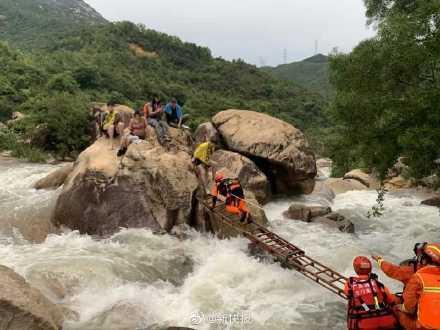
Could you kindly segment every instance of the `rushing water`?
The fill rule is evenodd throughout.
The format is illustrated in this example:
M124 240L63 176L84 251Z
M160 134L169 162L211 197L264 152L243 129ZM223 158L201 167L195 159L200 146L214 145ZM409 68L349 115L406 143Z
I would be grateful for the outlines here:
M345 329L345 307L343 301L295 272L283 269L276 264L258 261L247 253L247 240L240 238L224 241L190 231L185 241L175 237L153 235L149 230L125 230L105 240L99 240L73 232L49 236L43 244L31 244L17 237L17 232L3 231L0 242L0 263L13 268L53 301L65 307L67 317L65 329L158 329L165 326L185 326L202 329ZM420 199L409 194L388 195L385 203L386 211L381 219L368 219L365 215L376 199L376 192L351 192L337 196L332 207L352 220L356 226L356 235L345 234L321 225L284 220L281 214L293 199L279 200L265 206L274 231L303 248L312 256L348 275L351 271L351 261L356 254L381 254L396 262L410 257L414 243L420 241L438 240L440 229L438 208L419 206ZM34 181L53 170L53 166L31 165L0 161L0 211L2 223L5 218L27 216L52 207L58 191L38 192L30 188ZM384 280L394 289L400 289L397 284Z

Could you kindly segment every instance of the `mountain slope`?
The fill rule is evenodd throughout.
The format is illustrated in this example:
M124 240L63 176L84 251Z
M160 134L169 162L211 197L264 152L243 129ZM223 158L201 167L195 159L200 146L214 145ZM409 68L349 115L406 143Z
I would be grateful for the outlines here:
M278 78L294 82L305 88L309 89L318 93L325 97L331 96L332 90L328 76L328 57L321 54L319 54L299 62L295 62L274 67L266 67L262 69Z
M5 40L16 46L23 48L34 48L43 47L48 43L50 39L55 39L64 33L81 27L85 25L93 25L105 23L106 21L100 14L82 0L0 0L0 40Z

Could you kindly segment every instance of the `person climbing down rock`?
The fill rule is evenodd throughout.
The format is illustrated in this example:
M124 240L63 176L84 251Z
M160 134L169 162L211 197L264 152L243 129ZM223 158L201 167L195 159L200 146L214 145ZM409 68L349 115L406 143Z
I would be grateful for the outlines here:
M208 137L206 135L203 140L206 141L202 143L197 146L193 154L192 162L194 166L197 177L203 181L205 187L209 181L209 177L208 173L211 168L211 173L213 181L215 178L215 172L213 164L211 157L215 150L215 144L209 141Z
M151 103L146 103L144 106L144 116L146 119L148 124L155 129L158 138L159 144L163 145L170 140L168 133L168 127L162 119L164 111L159 97L155 96Z
M393 264L384 260L381 256L371 256L377 262L380 269L390 278L402 282L405 286L412 276L421 266L420 261L423 255L423 248L428 243L416 243L414 249L415 257L410 263L410 265L406 265L402 266Z
M184 121L188 119L188 115L184 115L182 107L178 105L177 101L174 97L169 104L167 104L164 110L166 117L167 122L170 126L178 128L182 128L183 126L182 125Z
M129 127L129 133L123 136L120 149L118 151L117 156L119 157L125 154L128 147L131 143L137 143L141 140L145 140L148 134L147 127L147 123L145 119L141 114L140 110L135 110L134 117L130 120Z
M352 263L357 276L349 278L345 285L344 291L348 297L347 326L349 330L378 329L396 329L398 324L391 307L397 302L397 298L379 281L377 275L372 273L372 265L369 259L363 256L357 256Z
M240 222L244 222L251 223L252 221L249 211L246 204L243 190L238 178L226 178L222 173L218 172L215 176L215 182L212 188L211 194L212 196L212 208L215 208L219 195L225 198L226 211L232 214L239 216Z
M120 121L118 114L116 113L114 108L115 104L112 102L108 102L107 105L108 112L106 116L105 117L103 124L103 130L110 140L112 140L112 145L111 149L113 150L115 148L114 143L114 138L120 135L122 136L124 128L124 124Z
M396 306L396 314L401 325L405 330L426 329L440 329L440 244L436 243L424 244L420 265L421 264L420 268L408 281L403 294L403 304Z

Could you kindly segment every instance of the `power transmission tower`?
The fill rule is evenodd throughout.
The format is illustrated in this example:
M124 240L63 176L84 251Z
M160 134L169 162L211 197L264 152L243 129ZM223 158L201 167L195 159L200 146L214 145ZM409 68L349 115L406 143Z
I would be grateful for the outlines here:
M318 48L319 50L318 45L318 40L315 40L315 53L313 54L317 55L318 53Z
M283 51L283 56L284 64L287 64L287 51L286 47Z

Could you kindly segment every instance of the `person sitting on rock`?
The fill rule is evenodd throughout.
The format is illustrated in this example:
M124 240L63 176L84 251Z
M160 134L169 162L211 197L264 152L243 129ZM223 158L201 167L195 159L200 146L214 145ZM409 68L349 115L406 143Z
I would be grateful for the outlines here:
M112 140L112 146L111 148L113 151L114 147L114 138L120 135L122 136L124 128L124 125L114 108L115 104L112 102L108 102L107 105L108 112L105 117L103 123L103 130L106 135Z
M198 145L195 150L193 154L192 163L193 163L195 172L198 178L200 178L205 186L209 181L208 173L210 168L213 181L215 178L215 173L213 165L215 165L212 160L211 157L215 150L215 144L209 141L208 137L205 134L204 138L204 142Z
M379 281L377 275L372 273L372 265L369 259L363 256L357 256L352 263L357 276L349 278L345 285L344 291L348 298L347 326L349 330L378 329L396 329L398 324L396 318L393 313L392 306L397 303L397 298Z
M182 108L179 104L178 106L177 99L173 98L170 103L167 104L164 110L166 117L167 122L170 126L178 128L182 128L182 125L184 121L188 118L188 115L184 115Z
M135 110L134 117L130 120L129 127L129 133L124 136L121 141L121 147L118 152L118 157L119 157L125 154L129 145L132 143L138 143L142 140L146 139L148 133L146 120L141 114L141 110Z
M154 128L156 132L158 140L161 145L170 140L168 133L168 127L162 120L163 112L163 108L161 104L159 97L155 96L151 103L146 103L144 107L144 116L146 119L148 124Z
M417 243L414 247L415 258L410 261L408 265L396 265L386 261L380 256L372 256L373 260L377 261L379 268L390 278L402 282L405 287L412 276L415 273L422 267L420 262L423 255L423 248L428 243Z
M251 223L252 221L249 210L248 209L246 203L243 189L238 178L226 178L221 172L217 172L215 176L215 182L212 188L211 194L212 196L212 209L216 208L216 204L219 196L225 197L225 203L226 211L232 214L239 216L240 222L244 222Z

